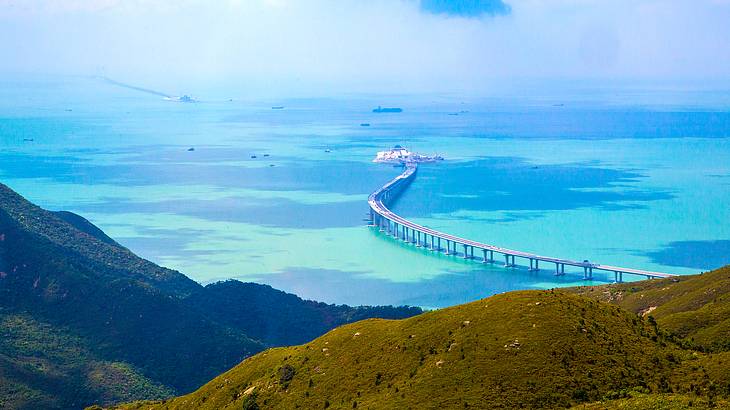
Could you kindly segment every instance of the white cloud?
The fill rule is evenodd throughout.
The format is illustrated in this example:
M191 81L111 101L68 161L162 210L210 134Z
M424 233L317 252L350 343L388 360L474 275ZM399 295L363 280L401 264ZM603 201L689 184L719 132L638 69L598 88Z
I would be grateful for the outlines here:
M617 0L609 2L596 0L511 0L512 14L480 19L455 19L420 12L416 0L339 0L231 0L216 2L197 0L158 1L146 0L45 1L39 0L18 1L0 0L0 72L53 72L91 74L101 71L120 78L144 79L147 84L162 81L207 81L255 84L261 87L291 87L302 84L339 90L427 90L478 89L509 78L572 77L621 78L640 77L711 77L730 78L730 3L723 0Z

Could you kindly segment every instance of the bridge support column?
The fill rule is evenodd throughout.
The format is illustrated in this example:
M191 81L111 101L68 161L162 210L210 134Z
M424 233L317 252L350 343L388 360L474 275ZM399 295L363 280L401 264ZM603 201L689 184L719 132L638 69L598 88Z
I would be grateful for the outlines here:
M621 279L623 279L619 276L622 274L618 271L614 271L614 281L617 283L621 283Z
M535 262L535 271L539 271L539 260L536 259Z
M466 259L468 258L468 249L467 245L463 245L464 253L463 258Z
M431 237L431 246L430 248L432 252L434 249L434 244L435 240L433 234Z
M487 250L485 249L481 250L483 251L483 259L482 263L487 263Z
M473 259L474 259L474 248L472 245L471 249L470 258Z
M592 280L593 278L593 268L591 267L588 268L589 279Z
M417 231L416 247L421 247L421 232L419 231Z
M441 251L441 238L439 237L437 241L437 247L438 245L437 251Z
M448 240L446 240L446 242L445 255L449 255L450 253L450 241Z
M510 255L506 254L505 255L505 264L504 266L505 268L510 267Z

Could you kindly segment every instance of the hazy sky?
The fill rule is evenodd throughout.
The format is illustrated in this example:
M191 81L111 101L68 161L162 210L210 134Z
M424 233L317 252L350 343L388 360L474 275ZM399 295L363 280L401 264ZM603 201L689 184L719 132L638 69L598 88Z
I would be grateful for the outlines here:
M508 79L576 78L611 79L705 79L708 83L730 80L730 0L291 0L164 0L0 0L0 73L100 74L148 86L178 82L254 84L260 87L322 87L345 91L442 91L485 88Z

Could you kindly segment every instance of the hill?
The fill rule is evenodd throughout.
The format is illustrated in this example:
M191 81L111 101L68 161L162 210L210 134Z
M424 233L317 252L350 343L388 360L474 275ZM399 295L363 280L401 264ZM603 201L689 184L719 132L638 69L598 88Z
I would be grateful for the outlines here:
M316 336L333 327L361 317L406 317L421 311L413 308L354 308L309 302L262 285L232 282L204 287L179 272L158 266L137 256L111 239L84 218L68 212L50 212L33 205L4 185L0 184L0 381L0 408L80 408L95 402L104 404L147 398L161 398L190 391L254 353L274 345L300 343L303 336ZM252 312L245 319L229 317L240 312ZM308 324L308 333L300 331L300 323Z
M730 265L716 270L698 275L684 276L668 279L614 284L597 287L588 287L572 289L577 293L620 306L630 311L646 317L652 317L665 330L695 349L713 352L730 351Z
M709 406L722 401L730 392L730 355L723 353L710 355L687 349L674 342L654 322L612 305L562 291L521 291L497 295L486 299L401 320L366 320L337 328L309 343L294 347L271 349L247 359L191 394L163 402L126 404L119 409L377 408L382 409L463 408L560 408L592 403L593 408L633 408L624 405L669 401L678 407L685 399Z

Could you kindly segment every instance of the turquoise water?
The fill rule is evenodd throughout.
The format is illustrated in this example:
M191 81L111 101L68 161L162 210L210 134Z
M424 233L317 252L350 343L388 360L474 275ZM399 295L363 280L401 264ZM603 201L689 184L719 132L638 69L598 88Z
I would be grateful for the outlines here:
M160 264L177 269L203 283L231 278L264 283L320 301L355 304L412 304L438 308L513 289L535 289L584 284L582 272L571 271L564 277L553 277L550 265L538 273L464 261L405 245L365 227L368 193L399 173L399 169L370 162L376 151L400 143L418 152L443 154L445 162L420 166L418 177L393 208L407 218L440 230L494 244L547 255L681 274L697 273L730 262L730 93L631 87L541 89L534 92L503 92L490 96L343 96L336 98L253 99L242 91L198 90L199 104L166 102L159 97L84 78L31 78L0 81L0 180L44 208L70 210L83 215L133 251ZM404 107L401 114L373 114L376 105ZM604 283L614 278L598 274L592 283Z

